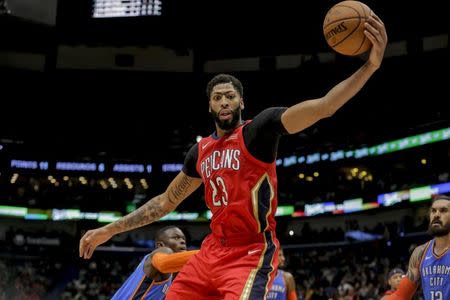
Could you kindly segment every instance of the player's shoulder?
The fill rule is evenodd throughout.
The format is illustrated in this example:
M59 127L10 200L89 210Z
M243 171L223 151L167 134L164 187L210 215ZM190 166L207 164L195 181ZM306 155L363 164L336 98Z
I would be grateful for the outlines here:
M212 142L216 141L218 139L215 137L215 133L212 134L204 137L200 138L196 144L194 144L192 148L195 148L197 151L200 146L200 149L204 150L205 149L201 149L207 144L209 145Z
M282 274L285 279L286 280L290 280L294 279L294 276L292 275L293 274L287 271L282 271Z
M260 119L279 118L284 111L287 110L287 107L268 107L255 116L254 119L256 120Z
M410 259L410 266L417 267L419 266L427 248L427 247L431 241L429 241L414 248L414 249L412 252Z
M431 240L427 242L417 246L416 247L413 251L414 254L414 252L418 253L423 254L423 253L426 249L428 245L433 241Z

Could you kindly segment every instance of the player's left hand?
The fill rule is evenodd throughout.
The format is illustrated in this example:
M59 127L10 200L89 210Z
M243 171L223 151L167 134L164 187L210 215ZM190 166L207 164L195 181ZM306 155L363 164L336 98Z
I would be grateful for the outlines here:
M377 69L380 67L384 54L388 39L385 27L382 21L375 13L371 12L371 15L365 25L366 29L364 32L367 38L371 41L372 45L368 61L371 65L373 67Z
M83 236L80 241L79 250L79 256L85 259L89 259L92 255L97 246L109 240L112 236L106 228L102 227L97 229L87 231Z

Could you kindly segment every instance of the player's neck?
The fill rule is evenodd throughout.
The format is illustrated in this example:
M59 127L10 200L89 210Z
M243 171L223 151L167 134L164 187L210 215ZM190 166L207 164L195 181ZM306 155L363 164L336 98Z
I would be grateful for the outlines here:
M440 253L445 251L450 248L450 234L447 234L447 235L435 238L435 246L434 248L436 253Z
M237 128L243 123L242 120L239 120L235 127L227 130L221 129L217 124L215 125L216 129L216 133L219 138L223 137L223 136L232 132Z
M217 125L216 128L216 133L219 138L223 137L224 135L229 133L235 129L235 128L227 130L220 129Z

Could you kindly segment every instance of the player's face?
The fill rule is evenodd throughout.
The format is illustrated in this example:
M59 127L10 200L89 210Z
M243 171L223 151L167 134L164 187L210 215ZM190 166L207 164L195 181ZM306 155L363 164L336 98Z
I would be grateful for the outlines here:
M392 289L397 290L403 277L403 274L399 273L392 275L391 278L389 280L389 285L390 285Z
M209 103L209 109L213 117L215 122L220 129L225 130L235 129L239 121L240 121L241 111L244 107L243 100L238 91L236 91L231 83L222 83L224 84L219 84L214 87L211 93Z
M285 258L284 253L282 249L280 249L279 252L278 257L279 263L279 267L282 268L285 266Z
M162 238L163 246L171 248L174 252L186 251L186 240L185 236L181 230L177 228L172 228L167 230L166 229L165 234L163 240Z
M450 232L450 200L437 200L434 201L430 210L430 216L429 231L432 236L437 237L448 235Z

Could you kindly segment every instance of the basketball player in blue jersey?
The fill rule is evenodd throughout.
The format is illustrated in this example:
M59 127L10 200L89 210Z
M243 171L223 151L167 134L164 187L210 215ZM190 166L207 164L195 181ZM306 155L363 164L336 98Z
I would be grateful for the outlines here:
M279 264L279 268L276 273L274 281L269 293L268 292L267 300L297 300L296 287L295 279L291 273L280 269L281 268L285 267L285 259L284 252L282 248L280 248L278 256Z
M396 292L388 297L387 300L411 299L415 293L419 283L421 283L424 297L425 300L446 300L450 299L450 206L450 197L442 195L435 196L429 214L430 218L429 229L429 233L435 238L428 242L415 248L410 258L408 270L407 274L402 280L399 287Z
M112 298L114 300L120 300L124 299L129 300L138 299L147 300L145 299L160 300L164 299L168 289L172 282L172 273L178 272L191 256L199 251L186 251L186 242L185 236L179 228L174 226L168 226L161 229L157 232L155 240L157 249L144 257L135 270Z

